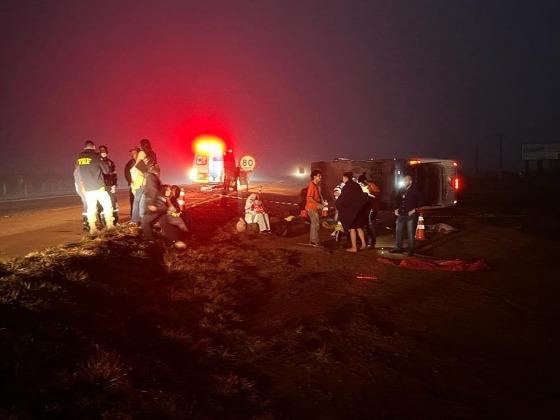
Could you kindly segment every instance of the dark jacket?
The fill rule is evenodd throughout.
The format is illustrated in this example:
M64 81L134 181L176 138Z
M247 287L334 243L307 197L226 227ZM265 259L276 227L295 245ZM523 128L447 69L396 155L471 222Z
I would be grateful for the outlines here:
M132 179L130 171L134 166L136 162L135 161L134 159L130 159L125 166L124 171L124 175L128 185L130 186L132 183Z
M349 180L342 189L341 193L336 202L336 207L339 213L339 218L346 232L353 225L359 215L369 203L368 197L362 190L359 184L351 180Z
M226 153L223 159L225 177L230 178L235 178L236 166L235 158L233 154L228 152L229 153Z
M106 162L102 161L99 155L92 149L84 149L78 156L76 160L76 165L74 174L76 184L85 191L91 191L98 190L105 187L105 181L103 175L111 172Z
M109 173L107 174L104 173L103 175L105 183L105 186L109 187L116 186L117 184L117 176L116 169L115 165L113 161L107 157L105 158L101 157L101 160L106 163L109 169Z
M146 174L150 168L157 164L157 157L154 151L153 150L149 150L147 151L143 151L146 155L145 159L140 159L136 164L136 168L142 172L144 174Z
M395 207L398 211L399 215L403 216L407 216L409 211L421 207L422 203L421 195L420 194L413 184L409 189L404 188L399 191L395 199Z
M147 172L145 179L144 191L146 207L153 205L157 207L159 211L166 211L166 201L162 189L162 185L159 176L151 172Z

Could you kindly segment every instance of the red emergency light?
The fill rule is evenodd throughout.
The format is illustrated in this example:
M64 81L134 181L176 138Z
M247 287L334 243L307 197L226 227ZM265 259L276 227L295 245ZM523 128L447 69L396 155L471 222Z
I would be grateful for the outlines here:
M458 191L460 188L461 187L460 178L456 176L450 179L450 184L452 188L456 191Z
M210 135L203 135L196 137L193 143L193 148L196 154L204 154L219 155L223 154L225 147L225 142L220 138L216 136Z

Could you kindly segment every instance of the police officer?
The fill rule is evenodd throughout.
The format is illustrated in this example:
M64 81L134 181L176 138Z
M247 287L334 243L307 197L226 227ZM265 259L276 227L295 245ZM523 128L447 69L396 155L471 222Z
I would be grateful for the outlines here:
M74 183L75 189L80 198L82 202L82 227L85 232L89 232L89 226L87 214L87 206L84 192L81 186L79 174L78 167L76 166L73 173L74 179Z
M114 163L108 156L108 148L104 145L100 145L99 149L101 160L106 163L109 169L109 173L103 175L104 180L106 189L111 199L112 207L113 211L112 213L114 221L114 224L118 224L119 220L119 209L117 201L116 191L117 183L117 178L116 167Z
M111 230L114 226L113 221L113 210L110 196L106 190L104 175L111 173L108 164L96 153L94 143L89 139L85 144L83 151L79 154L76 160L74 175L77 188L85 198L87 218L90 233L94 234L97 232L96 219L97 203L100 203L106 216L105 220L107 228Z

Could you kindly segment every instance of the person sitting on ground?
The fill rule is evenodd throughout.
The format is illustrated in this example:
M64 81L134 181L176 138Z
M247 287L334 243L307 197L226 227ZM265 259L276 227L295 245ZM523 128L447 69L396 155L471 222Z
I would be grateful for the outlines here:
M180 186L175 185L171 185L171 195L170 200L171 198L173 204L180 212L180 216L184 223L187 229L190 233L192 230L192 223L189 212L188 212L185 201L185 196L180 194L182 193Z
M256 193L251 193L247 199L245 205L245 222L249 224L254 223L258 224L260 232L265 232L270 233L270 226L269 217L262 206L262 202L259 198Z
M159 167L156 163L147 170L145 179L146 179L144 191L146 206L146 212L142 219L142 230L144 238L149 241L153 240L153 234L152 227L158 221L162 230L162 234L167 238L173 242L174 246L178 249L185 249L186 245L181 239L181 232L179 228L171 224L166 216L168 212L168 206L159 176L160 171Z
M367 217L369 210L367 197L363 192L360 186L352 179L354 175L350 172L344 172L342 180L345 185L339 197L336 202L336 207L339 212L339 217L345 231L350 233L351 247L346 250L349 252L358 252L356 232L361 240L361 250L367 247L363 228L367 223Z
M166 200L167 208L167 220L171 225L175 226L181 230L183 236L188 232L188 228L182 216L183 210L182 211L183 205L179 201L180 188L174 184L173 186L167 185L163 186L164 195ZM179 193L174 192L178 189Z

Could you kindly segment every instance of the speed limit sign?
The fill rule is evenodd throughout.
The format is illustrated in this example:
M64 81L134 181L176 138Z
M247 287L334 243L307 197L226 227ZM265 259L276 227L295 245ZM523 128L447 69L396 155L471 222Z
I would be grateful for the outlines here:
M248 172L253 171L255 168L256 163L255 158L249 155L245 155L240 159L239 164L241 170Z

